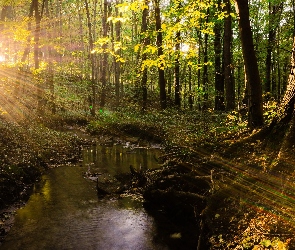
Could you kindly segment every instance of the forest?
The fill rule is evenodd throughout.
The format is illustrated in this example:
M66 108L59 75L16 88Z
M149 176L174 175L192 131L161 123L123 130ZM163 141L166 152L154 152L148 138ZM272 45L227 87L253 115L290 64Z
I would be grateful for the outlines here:
M95 173L88 173L87 177L97 178L96 188L101 199L116 199L127 194L141 199L146 209L157 219L159 210L181 228L188 227L190 231L171 235L168 249L295 249L294 199L295 153L295 118L294 114L295 96L295 1L265 0L39 0L0 0L0 242L4 242L12 226L10 221L15 212L7 212L10 207L18 208L28 201L32 189L47 171L68 164L79 164L82 149L98 141L102 143L126 143L147 148L155 144L161 145L162 154L157 160L162 164L158 170L143 170L138 166L130 166L130 171L117 177L116 183L100 183Z

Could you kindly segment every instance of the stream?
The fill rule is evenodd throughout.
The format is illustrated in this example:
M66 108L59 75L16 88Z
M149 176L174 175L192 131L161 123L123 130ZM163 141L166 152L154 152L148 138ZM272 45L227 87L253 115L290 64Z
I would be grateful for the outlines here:
M119 199L99 198L97 194L95 182L88 179L82 173L93 172L112 175L129 171L129 166L145 169L159 167L155 158L161 154L161 149L133 148L128 145L97 145L82 150L83 160L74 165L63 166L51 169L44 174L39 182L35 184L33 191L26 205L16 212L14 224L1 246L0 250L33 250L37 249L48 250L76 249L83 250L99 249L113 250L111 249L130 250L172 249L163 238L163 232L167 229L158 225L154 218L145 211L141 202L127 197ZM170 227L165 236L173 234L177 236L177 232ZM170 237L173 244L177 237Z

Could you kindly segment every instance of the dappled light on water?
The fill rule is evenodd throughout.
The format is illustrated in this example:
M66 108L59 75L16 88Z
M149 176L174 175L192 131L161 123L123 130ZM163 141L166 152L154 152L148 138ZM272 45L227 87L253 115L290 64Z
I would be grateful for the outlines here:
M142 203L130 198L113 199L105 198L98 198L95 182L91 181L82 175L89 169L89 164L96 162L101 157L103 158L101 166L95 166L103 172L108 172L113 174L120 171L124 172L128 169L125 165L138 162L147 157L146 163L150 166L153 153L137 152L137 161L135 155L125 157L123 161L119 162L115 160L118 165L113 168L109 164L113 164L110 158L115 156L113 154L105 155L108 150L113 151L110 147L97 146L97 150L93 147L84 151L85 164L74 166L63 166L52 169L46 173L38 183L36 183L32 194L26 206L18 211L14 227L12 228L0 249L18 249L28 249L32 250L43 249L137 249L147 250L158 249L170 249L163 243L155 241L157 230L154 219L146 213L142 206ZM114 147L113 152L124 150L122 146L118 145Z

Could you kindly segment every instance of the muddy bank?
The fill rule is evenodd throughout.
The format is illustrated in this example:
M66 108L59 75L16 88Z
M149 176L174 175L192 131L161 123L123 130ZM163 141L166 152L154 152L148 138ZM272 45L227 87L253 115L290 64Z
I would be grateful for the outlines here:
M292 225L283 227L284 218L289 218L292 210L286 210L284 215L280 217L279 209L276 204L283 204L280 200L273 199L272 193L266 190L273 190L272 184L257 164L252 167L251 162L250 151L245 145L233 153L231 158L217 156L216 151L218 145L205 144L200 147L196 145L188 146L173 146L165 141L165 154L159 159L163 167L155 170L142 170L139 165L134 164L128 173L115 176L115 179L108 179L107 175L104 180L93 183L100 197L107 199L126 197L143 200L145 208L158 222L159 232L163 231L161 227L163 220L169 229L157 235L162 239L174 238L176 243L171 243L171 250L184 245L186 249L215 249L223 249L227 246L234 248L238 246L263 246L265 238L271 238L271 245L280 244L294 246L294 241L291 233ZM1 159L5 166L9 167L3 172L8 171L13 164L23 169L30 165L31 159L41 159L35 164L40 168L36 173L40 173L49 166L57 166L78 161L82 143L90 144L101 139L106 146L118 142L129 142L129 147L149 147L153 144L148 139L157 138L156 142L164 142L159 140L161 133L156 132L156 137L144 136L144 130L138 128L135 132L125 124L125 129L108 132L106 127L104 127L103 137L97 135L84 135L87 130L83 127L77 130L75 126L69 127L62 133L51 130L54 136L44 136L44 128L40 129L38 143L34 144L30 142L32 136L27 137L25 132L20 133L24 138L20 140L3 136L2 145L10 141L14 142L10 145L11 151L6 146ZM21 184L24 177L18 177L16 183L12 180L5 183ZM255 223L260 223L265 226L261 229L262 233L256 230ZM6 213L1 217L2 221L9 220L10 216ZM96 181L96 172L86 174ZM18 172L34 176L34 173L27 170ZM38 178L37 174L33 179L27 178L32 183ZM24 155L26 160L23 166L21 160ZM24 189L20 184L21 189L16 189L15 194ZM18 200L21 196L14 196L13 200ZM271 215L264 211L275 211ZM0 233L5 233L6 229L2 229ZM48 140L56 137L61 139ZM222 151L221 144L218 149ZM261 174L266 177L261 179ZM6 175L5 179L10 179ZM11 171L9 175L13 176Z
M28 123L20 124L0 120L0 211L0 242L9 230L12 224L15 210L23 205L27 200L31 192L33 185L39 180L41 176L47 169L66 164L71 164L80 158L81 146L92 143L89 138L78 137L77 135L66 132L56 131L49 129L41 124Z
M106 177L96 179L97 192L100 197L116 198L125 197L131 197L134 199L141 199L144 203L144 207L148 213L152 215L161 227L170 227L170 231L166 228L161 237L167 240L172 237L179 239L170 245L171 249L208 249L208 239L209 229L206 224L209 216L208 209L208 200L211 196L212 188L212 175L200 175L180 166L165 166L157 169L147 170L138 170L130 165L130 173L119 174L110 179ZM178 233L173 235L173 231Z

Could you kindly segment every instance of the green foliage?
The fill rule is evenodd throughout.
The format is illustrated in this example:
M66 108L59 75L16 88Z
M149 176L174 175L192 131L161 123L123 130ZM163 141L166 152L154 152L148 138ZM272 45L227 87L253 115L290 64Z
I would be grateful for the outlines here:
M266 123L270 123L273 119L274 118L275 118L277 114L278 102L274 100L270 100L265 103L264 104L264 118Z
M118 111L105 111L97 115L95 120L91 121L88 126L88 130L92 133L111 132L118 135L124 131L137 136L154 133L154 137L161 141L167 145L181 145L186 146L198 143L202 144L203 143L214 146L214 143L222 141L224 137L228 137L240 132L246 130L246 122L241 120L241 119L236 112L227 114L223 113L216 113L212 111L202 112L181 112L177 110L171 109L160 112L153 110L143 113L139 110L125 108Z

